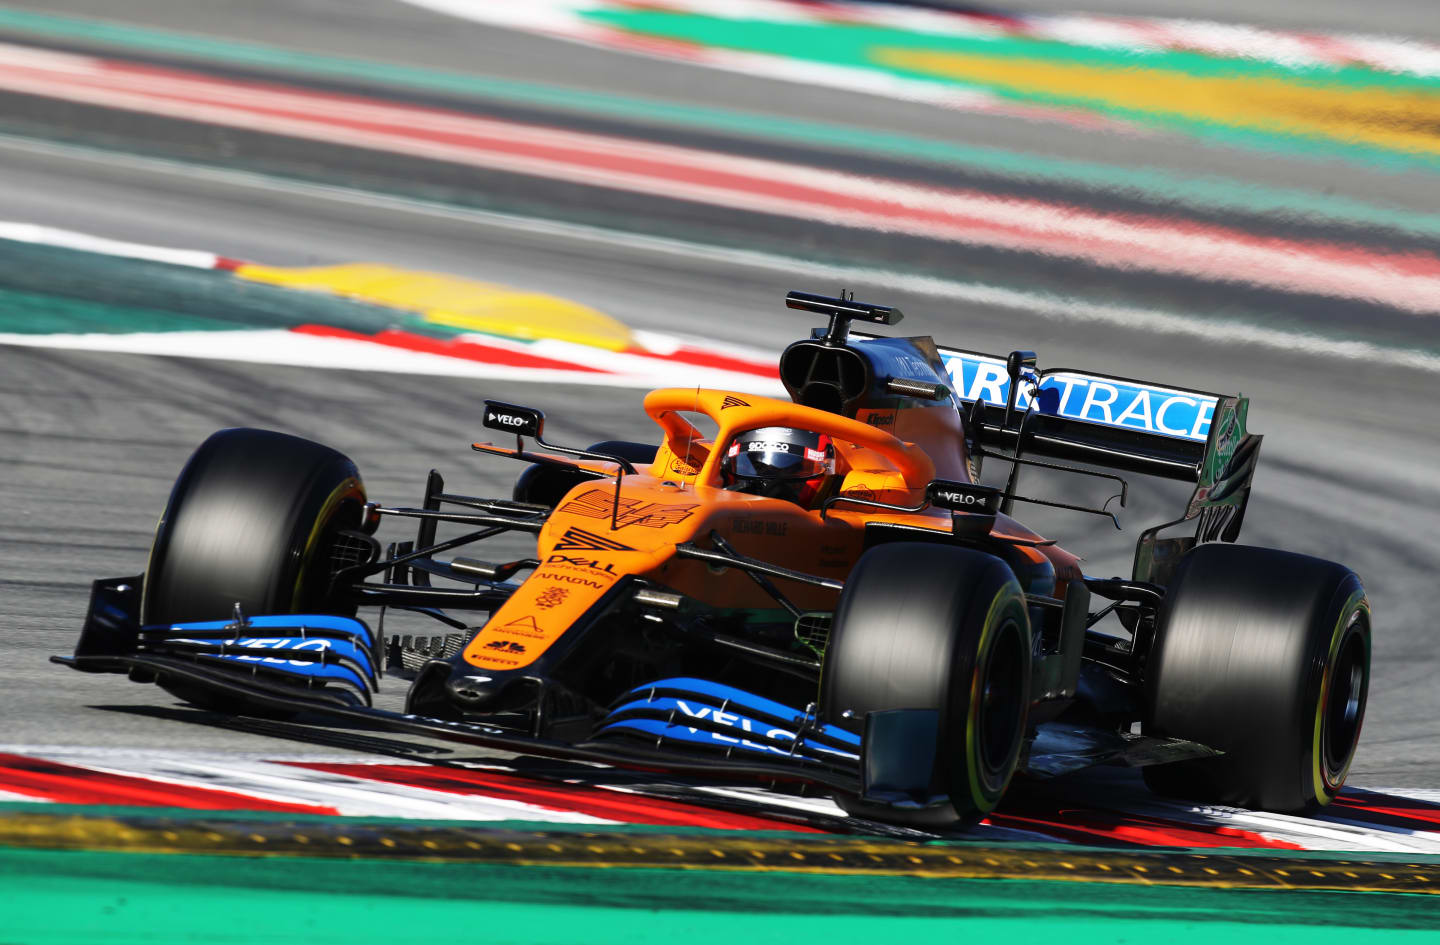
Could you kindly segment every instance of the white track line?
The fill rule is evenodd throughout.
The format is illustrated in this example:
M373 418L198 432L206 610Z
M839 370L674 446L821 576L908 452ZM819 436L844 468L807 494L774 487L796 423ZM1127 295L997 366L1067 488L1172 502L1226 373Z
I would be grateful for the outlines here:
M799 258L644 235L592 226L467 208L334 186L286 180L261 175L0 135L0 147L167 174L224 185L388 211L427 218L464 222L501 230L714 264L778 273L791 278L911 293L962 303L1029 313L1063 323L1106 325L1221 344L1260 347L1281 352L1381 364L1440 374L1440 356L1427 352L1152 309L1092 303L1082 299L992 285L860 267L841 267Z
M337 808L343 815L486 821L513 820L603 824L616 821L485 795L480 786L472 796L285 765L283 760L353 764L407 764L368 756L349 757L271 754L231 754L23 745L0 747L0 751L164 783L228 791L267 800ZM1309 850L1363 853L1440 854L1440 827L1433 831L1373 825L1351 820L1335 808L1307 818L1224 807L1205 807L1161 800L1142 790L1127 790L1108 794L1109 803L1098 803L1095 797L1076 797L1078 807L1112 807L1127 813L1195 827L1229 827L1292 843ZM705 795L742 800L764 807L843 817L843 812L826 798L799 798L753 789L701 787L682 792L699 799ZM1055 840L1050 833L986 825L970 834L975 841ZM654 796L625 786L607 786L621 793ZM1440 792L1411 790L1391 796L1436 795ZM0 792L0 800L35 800ZM503 763L482 767L508 774Z
M776 396L783 391L778 382L746 374L676 364L638 373L615 374L498 365L456 357L407 350L367 340L321 337L283 330L246 330L60 334L0 333L0 345L210 359L285 366L557 384L573 384L646 390L667 383L703 386Z
M68 230L25 223L4 221L0 223L0 239L59 247L69 249L204 269L215 269L222 258L214 254L202 251L168 248L108 239Z
M498 820L530 820L560 823L611 824L617 821L481 794L457 794L291 766L256 757L228 755L200 755L147 751L108 752L89 749L18 747L12 753L163 783L227 791L270 801L332 807L345 816L378 816L408 818L491 821ZM353 758L324 757L326 763L377 763L373 756Z

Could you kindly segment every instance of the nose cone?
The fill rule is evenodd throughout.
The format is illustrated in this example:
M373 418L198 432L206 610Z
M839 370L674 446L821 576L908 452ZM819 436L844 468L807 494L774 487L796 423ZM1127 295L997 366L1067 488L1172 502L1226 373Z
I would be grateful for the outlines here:
M499 681L488 675L456 673L446 680L445 689L455 704L468 710L479 709L495 700L501 688Z

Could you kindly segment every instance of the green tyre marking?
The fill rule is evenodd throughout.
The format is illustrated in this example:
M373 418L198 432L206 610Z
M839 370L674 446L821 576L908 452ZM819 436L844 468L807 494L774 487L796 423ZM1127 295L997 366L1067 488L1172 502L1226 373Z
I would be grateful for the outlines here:
M1013 577L998 590L988 607L971 677L965 736L968 784L976 810L983 814L993 810L1005 793L1018 763L1021 739L1017 739L1006 761L998 784L981 783L981 776L986 764L982 733L978 732L984 692L983 681L989 670L997 631L1008 627L1007 617L1015 620L1017 626L1029 629L1023 603L1023 592ZM1029 652L1030 643L1029 634L1025 633L1025 652ZM1028 704L1028 684L1021 697ZM1019 611L1008 615L1007 610Z
M1340 647L1349 629L1357 619L1365 624L1361 631L1365 648L1364 664L1365 686L1368 691L1371 640L1369 632L1370 612L1368 599L1362 587L1352 593L1342 608L1327 649L1327 662L1316 704L1312 746L1312 776L1315 796L1321 805L1328 805L1343 786L1353 759L1353 753L1337 776L1332 781L1327 770L1322 742L1328 697L1334 682L1334 670Z

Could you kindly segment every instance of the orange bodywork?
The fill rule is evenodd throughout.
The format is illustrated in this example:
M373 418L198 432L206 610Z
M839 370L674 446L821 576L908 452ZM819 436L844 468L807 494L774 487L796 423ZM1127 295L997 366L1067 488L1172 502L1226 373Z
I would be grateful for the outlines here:
M913 507L924 504L926 484L937 478L971 481L959 414L949 403L887 411L862 411L858 420L776 399L717 390L663 389L648 394L643 408L665 433L653 464L621 479L618 504L614 479L589 481L572 489L558 504L537 538L539 566L468 644L463 658L478 669L519 670L536 660L625 575L636 575L718 608L774 608L775 601L744 572L674 555L675 546L691 542L708 549L713 531L741 554L799 571L843 582L863 550L865 525L882 522L949 533L952 528L951 512L927 506L917 512L900 512L841 502L824 513L785 501L721 489L720 457L734 434L766 426L796 427L830 435L837 448L838 495ZM1051 560L1060 579L1078 575L1074 557L1052 546L1034 547L1040 537L1002 514L990 534L1019 542L1021 553ZM802 609L833 611L837 594L824 588L781 580L781 589ZM705 415L719 426L714 439L705 438L685 415ZM615 464L581 460L580 467L613 475ZM486 451L511 452L485 444L475 444Z

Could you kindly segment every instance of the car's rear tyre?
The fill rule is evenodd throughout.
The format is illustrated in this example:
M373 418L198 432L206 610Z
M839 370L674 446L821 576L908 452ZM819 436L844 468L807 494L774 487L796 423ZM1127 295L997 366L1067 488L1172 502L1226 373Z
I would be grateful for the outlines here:
M328 546L337 528L358 525L366 494L355 464L338 451L305 439L271 431L241 428L217 431L194 452L176 482L156 530L143 587L142 623L155 624L227 618L237 602L245 615L305 612L353 613L353 607L328 599Z
M1222 756L1143 768L1146 782L1157 793L1191 800L1286 812L1329 803L1343 786L1360 733L1368 691L1370 652L1370 613L1364 590L1356 574L1333 562L1277 550L1222 544L1203 544L1187 554L1178 567L1158 619L1154 646L1146 669L1147 733L1193 740L1224 751Z
M998 804L1014 773L1025 738L1031 669L1031 638L1023 594L1011 570L999 558L972 550L932 544L895 543L880 545L865 553L850 574L838 605L822 668L820 707L825 720L839 723L847 712L857 730L867 712L900 709L937 710L939 723L933 785L949 801L937 807L914 809L869 804L853 798L837 797L837 802L856 815L921 826L976 822Z
M578 469L541 464L534 464L525 469L518 477L511 496L517 502L554 507L575 485L603 478L597 474ZM588 447L592 451L620 457L637 467L652 464L658 451L656 445L625 441L603 441Z

